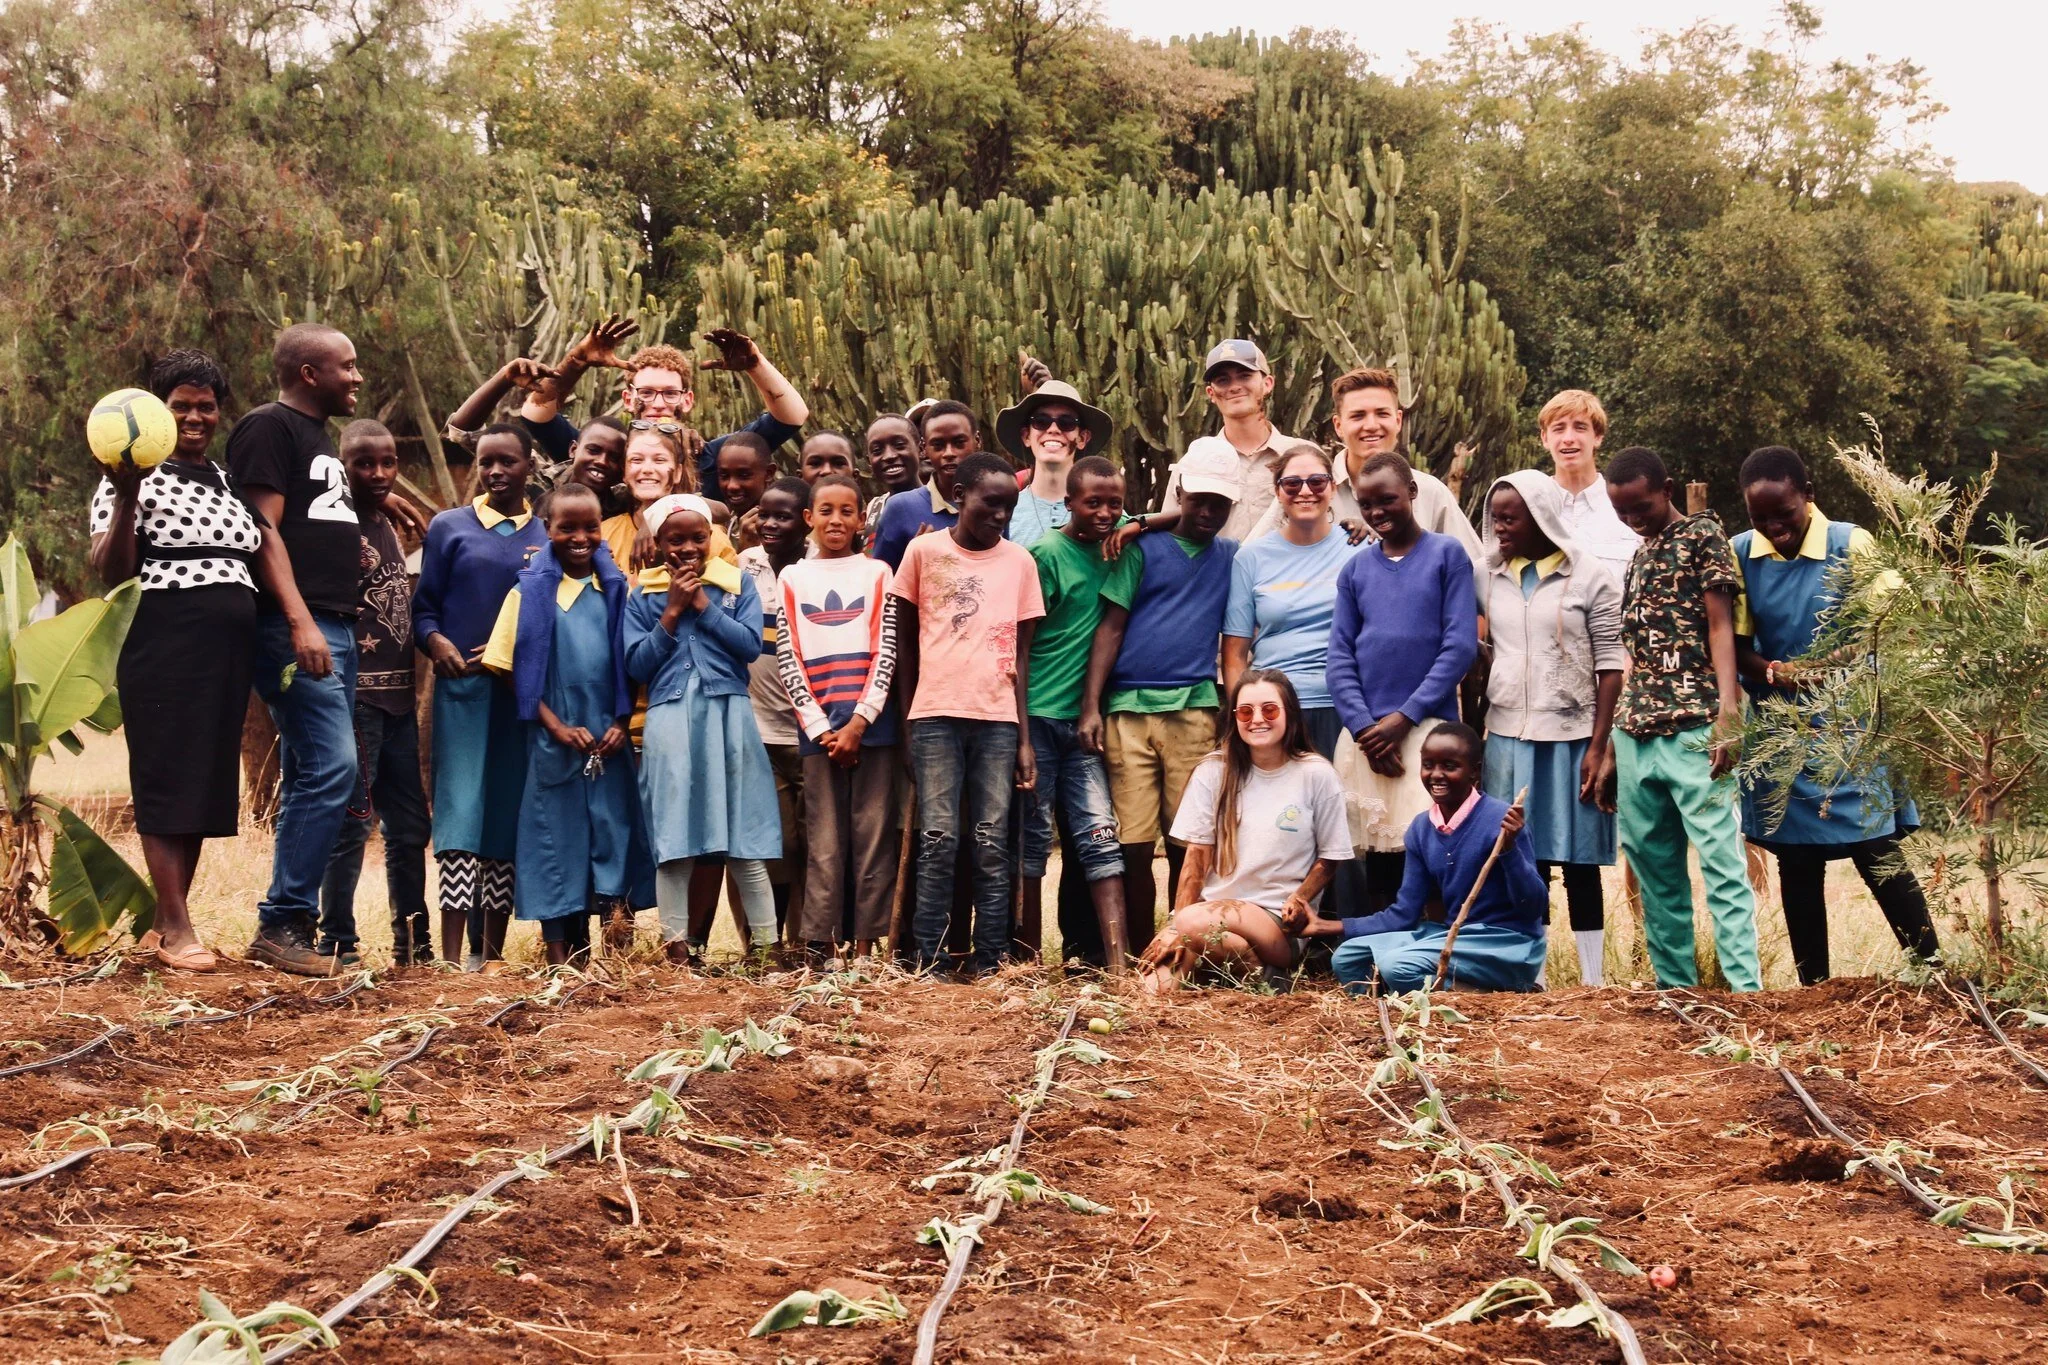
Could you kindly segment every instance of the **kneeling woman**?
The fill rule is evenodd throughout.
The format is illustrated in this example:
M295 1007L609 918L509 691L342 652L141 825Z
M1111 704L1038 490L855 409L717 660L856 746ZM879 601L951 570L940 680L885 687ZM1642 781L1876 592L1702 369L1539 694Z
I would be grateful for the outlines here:
M1171 918L1141 956L1142 984L1150 992L1169 990L1201 961L1286 972L1298 964L1304 944L1283 927L1286 920L1308 921L1337 864L1351 859L1352 847L1342 788L1333 767L1312 748L1295 691L1284 673L1254 668L1241 674L1233 687L1228 715L1235 719L1220 752L1209 755L1191 774L1170 835L1188 847Z
M1438 727L1422 742L1420 776L1433 805L1413 820L1406 834L1404 876L1393 906L1374 915L1336 920L1310 917L1298 932L1344 939L1332 955L1332 968L1340 984L1355 992L1366 988L1376 967L1384 989L1404 993L1432 982L1448 935L1448 923L1465 903L1497 842L1506 842L1457 936L1445 986L1482 990L1533 991L1542 989L1549 891L1537 867L1522 811L1478 790L1483 745L1475 730L1451 721ZM1425 922L1424 907L1438 907L1443 919Z

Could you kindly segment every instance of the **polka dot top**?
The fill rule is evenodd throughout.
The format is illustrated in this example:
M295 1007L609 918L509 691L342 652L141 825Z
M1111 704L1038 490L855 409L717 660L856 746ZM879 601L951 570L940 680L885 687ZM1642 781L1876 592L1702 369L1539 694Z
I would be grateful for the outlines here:
M169 459L142 479L135 522L143 540L138 577L144 590L232 584L255 588L248 563L261 545L261 531L249 507L231 490L226 471L213 462L197 468ZM111 530L116 499L112 485L102 477L91 502L89 529L95 535Z

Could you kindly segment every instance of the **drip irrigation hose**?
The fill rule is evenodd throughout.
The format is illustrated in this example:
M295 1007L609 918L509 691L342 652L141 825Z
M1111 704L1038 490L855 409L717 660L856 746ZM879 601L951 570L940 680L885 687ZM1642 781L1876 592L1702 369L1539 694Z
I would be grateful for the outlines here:
M947 1305L963 1280L974 1247L980 1243L980 1233L995 1222L1007 1200L1007 1194L999 1192L988 1201L974 1235L958 1238L947 1274L920 1322L913 1365L932 1365L936 1354L938 1325ZM1041 1070L1032 1096L1021 1108L1001 1162L993 1178L999 1180L1013 1169L1031 1117L1045 1100L1056 1068L1056 1064ZM1077 999L1069 1008L1052 1048L1066 1041L1076 1021L1081 1003Z
M44 1166L17 1176L0 1179L0 1190L20 1188L59 1173L99 1153L113 1151L156 1151L154 1144L132 1143L119 1145L101 1145L75 1150Z
M1792 1071L1774 1058L1767 1062L1816 1126L1882 1173L1931 1215L1941 1214L1948 1206L1887 1155L1870 1149L1847 1134L1818 1104ZM1658 1002L1710 1040L1726 1036L1694 1017L1672 997L1666 995ZM1974 1232L2000 1235L2004 1229L1964 1218L1953 1225Z
M533 1177L531 1168L516 1164L511 1170L499 1174L449 1210L447 1214L398 1259L324 1313L318 1320L331 1329L368 1301L395 1285L403 1276L395 1272L411 1270L424 1260L480 1203L516 1181ZM310 1343L302 1336L294 1336L262 1356L263 1365L274 1365L303 1349ZM579 1138L547 1152L540 1163L543 1170L590 1146L588 1138Z
M0 1069L0 1080L60 1066L92 1053L107 1045L117 1037L130 1032L125 1026L115 1025L99 1036L80 1046L58 1056ZM169 1021L162 1027L173 1028L189 1024L205 1024L227 1022L233 1019L246 1017L284 997L273 995L260 1000L238 1013L207 1016L193 1016ZM318 1006L327 1006L341 1003L370 984L370 974L366 973L357 982L332 996L308 998L307 1003Z
M2048 1071L2014 1043L2001 1027L1975 982L1967 977L1960 979L1969 996L1978 1019L2013 1058L2043 1084L2048 1086Z
M1473 1143L1454 1122L1447 1101L1422 1064L1419 1046L1412 1055L1398 1042L1385 996L1376 994L1380 1026L1391 1056L1407 1057L1412 1071L1428 1098L1435 1104L1437 1120L1468 1157L1482 1165L1510 1220L1534 1235L1536 1226L1496 1161ZM1630 1322L1604 1301L1573 1264L1554 1251L1549 1257L1548 1268L1585 1303L1600 1315L1627 1365L1647 1365L1642 1346Z

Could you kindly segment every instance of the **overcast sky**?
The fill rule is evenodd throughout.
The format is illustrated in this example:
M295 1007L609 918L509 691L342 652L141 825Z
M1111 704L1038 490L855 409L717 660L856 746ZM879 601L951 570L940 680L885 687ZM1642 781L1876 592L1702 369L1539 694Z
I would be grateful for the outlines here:
M1958 179L2014 180L2048 193L2048 91L2040 70L2048 51L2048 4L2038 0L1821 0L1826 27L1814 48L1817 57L1911 59L1927 72L1934 96L1950 110L1927 130L1933 149L1953 160ZM1241 27L1279 36L1301 27L1342 29L1375 58L1374 68L1399 76L1412 68L1412 57L1438 54L1456 17L1487 19L1517 33L1545 33L1580 24L1594 44L1616 54L1636 55L1645 31L1681 28L1704 16L1735 24L1758 36L1774 23L1777 0L1499 0L1450 0L1450 4L1362 4L1357 0L1101 0L1109 21L1143 36L1158 38Z

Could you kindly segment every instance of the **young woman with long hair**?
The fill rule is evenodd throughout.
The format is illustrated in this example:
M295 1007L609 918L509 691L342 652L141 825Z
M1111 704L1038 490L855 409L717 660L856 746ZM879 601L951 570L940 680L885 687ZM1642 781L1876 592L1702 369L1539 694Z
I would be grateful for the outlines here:
M1221 748L1203 761L1190 778L1171 832L1188 847L1172 915L1141 957L1142 985L1149 993L1169 990L1201 962L1284 973L1299 963L1304 943L1283 929L1284 917L1307 918L1332 880L1335 866L1353 856L1342 788L1333 767L1312 746L1295 690L1284 673L1252 668L1238 675L1225 712L1228 728Z

